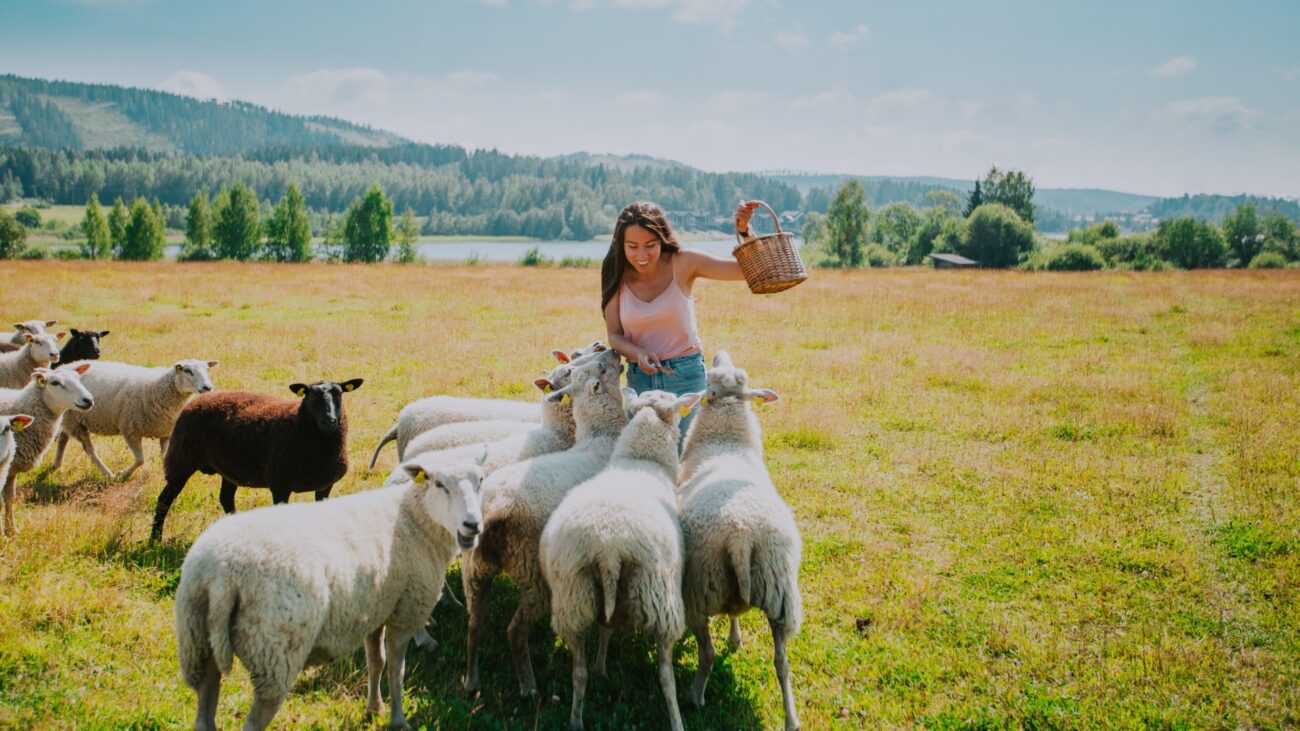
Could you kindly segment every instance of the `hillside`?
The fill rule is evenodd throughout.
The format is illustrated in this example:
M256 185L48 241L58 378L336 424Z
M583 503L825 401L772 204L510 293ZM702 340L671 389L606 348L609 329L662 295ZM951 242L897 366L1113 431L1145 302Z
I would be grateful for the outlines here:
M6 75L0 76L0 144L85 150L133 147L156 152L230 156L243 154L272 145L347 145L367 147L387 147L408 142L399 136L332 118L287 115L245 102L204 101L160 91L107 85L45 80Z

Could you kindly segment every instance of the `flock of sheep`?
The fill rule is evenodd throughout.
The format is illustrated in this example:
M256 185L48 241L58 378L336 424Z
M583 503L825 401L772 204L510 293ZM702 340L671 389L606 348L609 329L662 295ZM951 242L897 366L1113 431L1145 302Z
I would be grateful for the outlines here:
M506 632L522 695L537 696L528 643L529 629L546 614L573 657L571 727L580 730L588 672L586 640L597 629L596 673L603 676L612 628L639 630L656 641L659 678L673 730L682 729L672 666L672 647L688 627L696 637L700 657L689 700L700 707L715 655L708 617L731 616L730 642L740 643L737 615L756 607L768 617L787 730L799 728L785 650L803 615L797 577L802 545L792 513L776 492L764 464L759 423L749 404L778 399L771 390L749 388L747 374L719 352L707 374L707 391L682 396L620 389L620 356L598 342L572 352L552 351L560 364L534 384L542 391L541 404L435 396L409 403L374 452L372 469L386 443L396 440L399 463L381 488L327 500L332 485L347 472L347 422L341 396L361 386L362 380L291 385L297 400L250 392L214 391L208 372L217 361L183 360L161 369L98 361L100 332L78 332L60 352L52 320L17 323L11 346L0 352L0 479L4 479L5 531L13 535L14 477L37 466L57 435L56 469L69 438L76 438L101 472L114 474L95 453L90 434L123 435L136 457L126 476L143 464L142 439L160 439L166 483L158 500L151 539L160 539L169 507L194 472L221 476L221 506L232 514L237 486L269 487L275 503L286 503L292 492L314 492L317 502L279 505L224 518L205 529L186 554L174 602L181 677L199 694L195 729L214 729L220 682L238 656L252 678L254 697L244 728L266 728L304 667L365 648L368 674L367 710L380 711L379 682L387 658L391 725L406 727L402 696L406 644L430 645L424 626L444 593L446 570L459 554L468 613L466 691L480 690L478 651L487 599L495 576L505 573L520 587L520 601ZM682 444L679 419L699 409Z

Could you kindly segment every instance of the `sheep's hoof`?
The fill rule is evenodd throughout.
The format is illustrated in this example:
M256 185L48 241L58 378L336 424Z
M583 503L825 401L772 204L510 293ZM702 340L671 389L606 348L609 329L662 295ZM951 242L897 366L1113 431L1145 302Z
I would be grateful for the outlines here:
M470 697L474 697L478 696L481 690L480 684L477 681L463 680L463 687L465 691Z

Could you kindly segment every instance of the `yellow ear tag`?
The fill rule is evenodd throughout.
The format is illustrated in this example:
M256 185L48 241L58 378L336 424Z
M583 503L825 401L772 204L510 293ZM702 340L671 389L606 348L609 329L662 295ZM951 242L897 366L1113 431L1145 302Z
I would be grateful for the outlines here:
M354 390L355 386L351 384L348 384L343 387L344 392L350 392Z
M701 398L700 404L701 406L706 405L707 405L709 401L709 397L706 395Z
M24 422L18 421L11 422L11 427L15 433L21 432L25 429L26 425Z
M412 477L413 481L417 484L423 484L427 481L427 477L426 473L422 470L421 470Z
M43 388L46 384L46 377L42 375L38 375L36 379L38 386Z
M550 383L546 383L542 388L543 393L550 393L553 387Z
M684 418L690 414L691 408L689 407L681 407L679 410L680 417Z
M562 402L567 402L571 401L571 396L569 393L565 393L562 398Z
M306 390L305 388L299 388L294 391L295 394L301 397L305 394Z

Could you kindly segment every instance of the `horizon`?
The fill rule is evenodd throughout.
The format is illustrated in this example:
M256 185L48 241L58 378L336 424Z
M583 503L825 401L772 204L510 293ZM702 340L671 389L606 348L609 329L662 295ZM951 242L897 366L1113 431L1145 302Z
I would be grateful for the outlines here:
M950 4L924 9L828 2L809 7L747 0L463 0L436 8L393 1L363 12L339 2L216 9L161 0L68 0L8 8L0 39L0 72L22 76L138 87L221 101L241 100L293 115L334 117L420 142L543 157L580 153L665 159L713 172L806 171L810 174L974 180L992 165L1025 171L1040 188L1096 189L1162 197L1208 194L1300 197L1300 57L1293 38L1300 7L1274 0L1228 11L1164 0L1126 9L1114 2L1035 8L1002 1L993 10ZM628 29L650 40L644 53L620 41ZM356 33L357 24L378 15L386 33Z

